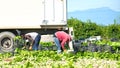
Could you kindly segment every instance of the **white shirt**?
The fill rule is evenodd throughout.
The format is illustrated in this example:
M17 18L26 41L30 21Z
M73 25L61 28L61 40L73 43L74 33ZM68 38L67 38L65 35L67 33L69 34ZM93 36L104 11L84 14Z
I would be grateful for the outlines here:
M31 32L24 35L30 35L31 36L34 41L35 39L38 34L38 33L35 32Z

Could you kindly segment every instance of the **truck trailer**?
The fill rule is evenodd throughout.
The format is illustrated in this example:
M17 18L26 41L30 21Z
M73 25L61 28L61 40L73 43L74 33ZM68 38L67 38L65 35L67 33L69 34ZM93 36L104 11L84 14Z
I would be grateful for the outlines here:
M68 27L67 26L67 0L0 0L0 51L6 52L10 52L13 51L14 47L14 43L13 38L18 35L23 34L30 32L37 32L41 34L42 35L52 35L58 28L62 28L66 31Z

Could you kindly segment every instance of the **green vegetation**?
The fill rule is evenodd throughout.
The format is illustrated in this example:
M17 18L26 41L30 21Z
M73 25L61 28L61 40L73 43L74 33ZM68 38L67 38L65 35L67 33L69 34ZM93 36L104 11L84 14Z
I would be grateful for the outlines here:
M57 54L56 51L34 51L20 50L16 50L19 52L15 54L15 55L11 57L11 53L1 54L0 55L0 67L5 68L9 68L7 67L12 68L39 68L37 67L42 68L100 68L98 67L105 68L116 68L120 66L119 63L120 65L120 54L115 54L115 53L113 54L105 52L106 53L92 52L80 52L76 54L69 54L67 53Z
M53 46L54 45L53 42L40 42L40 45L45 46Z
M115 24L111 24L107 26L101 25L97 25L96 23L92 22L89 20L85 22L82 21L75 18L70 18L72 19L68 19L68 25L69 27L73 27L74 28L75 38L76 39L83 38L87 38L91 36L99 36L97 35L102 36L102 38L106 39L115 38L120 39L120 33L119 35L120 31L120 24L119 24L115 22L113 23Z

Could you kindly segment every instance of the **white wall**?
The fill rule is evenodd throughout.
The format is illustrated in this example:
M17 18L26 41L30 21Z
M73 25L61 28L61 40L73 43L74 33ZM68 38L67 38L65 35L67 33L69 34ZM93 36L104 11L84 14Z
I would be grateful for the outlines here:
M47 22L48 20L47 25L61 25L66 24L66 4L66 0L0 0L0 27L21 27L21 29L24 25L24 27L29 26L37 26L45 24L43 22L43 20L47 20ZM63 5L64 3L65 5Z

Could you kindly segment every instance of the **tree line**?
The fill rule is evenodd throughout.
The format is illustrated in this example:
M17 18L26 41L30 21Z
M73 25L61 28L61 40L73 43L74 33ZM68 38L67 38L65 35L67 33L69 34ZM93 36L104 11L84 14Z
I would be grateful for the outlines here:
M106 25L102 25L96 24L97 23L90 21L92 20L88 20L84 22L80 20L79 20L76 18L70 18L70 20L69 18L67 22L68 26L69 27L73 27L74 31L74 33L75 39L86 38L90 37L91 36L100 36L105 39L109 39L113 38L120 39L120 24L116 23L116 22L115 20L113 24Z

